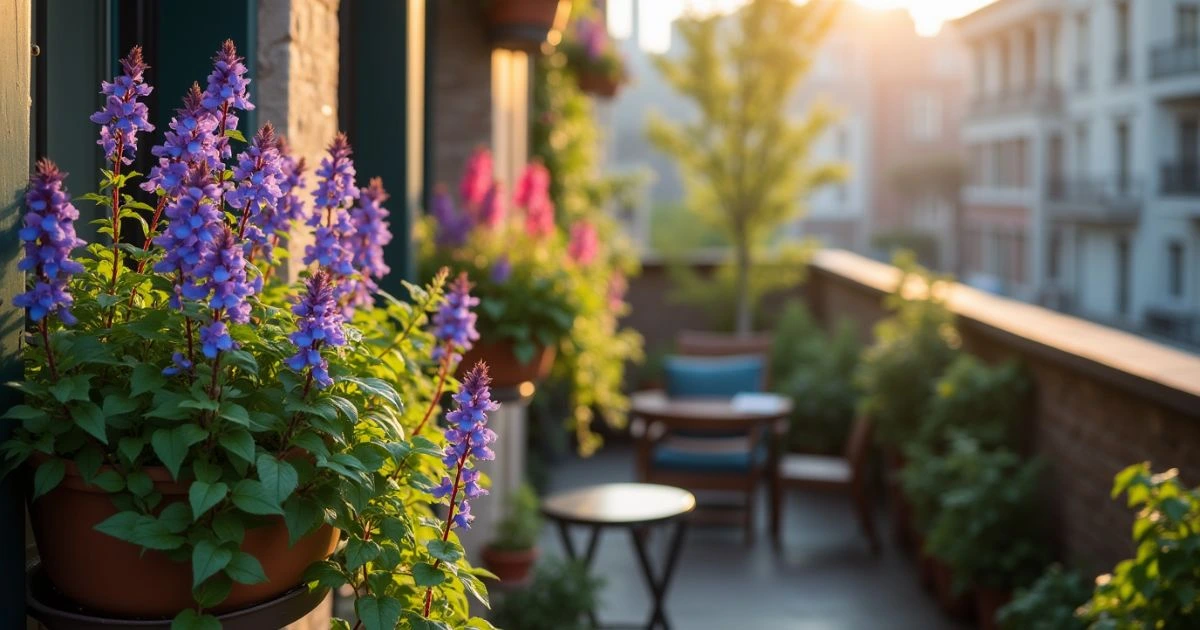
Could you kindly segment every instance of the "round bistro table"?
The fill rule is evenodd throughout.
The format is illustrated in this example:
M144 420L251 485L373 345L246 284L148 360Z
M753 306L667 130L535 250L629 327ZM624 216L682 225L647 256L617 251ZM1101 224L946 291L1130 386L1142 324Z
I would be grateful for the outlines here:
M652 598L652 610L645 626L630 625L604 626L610 628L625 627L670 628L664 609L665 596L679 558L686 528L686 515L695 510L696 500L693 494L683 489L663 485L634 483L614 483L586 487L554 494L542 502L542 514L557 524L567 555L576 561L580 558L569 532L572 526L588 528L590 535L582 560L589 572L593 563L601 531L606 528L628 529L644 577ZM674 524L663 568L657 572L652 565L646 543L646 535L650 527ZM600 627L593 611L588 617L594 627Z

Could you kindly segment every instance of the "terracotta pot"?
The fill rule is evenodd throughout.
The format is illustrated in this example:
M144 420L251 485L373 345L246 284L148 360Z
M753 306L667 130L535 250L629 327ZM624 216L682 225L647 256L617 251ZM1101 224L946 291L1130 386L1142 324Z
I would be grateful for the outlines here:
M547 38L551 31L564 27L571 8L571 0L491 0L488 12L489 34L494 45L500 48L519 50L536 50Z
M68 463L66 477L56 489L31 502L30 508L33 531L47 578L66 596L89 610L126 617L167 618L194 604L191 593L192 569L190 562L172 560L165 552L146 550L94 530L94 526L118 512L107 492L84 481L73 464ZM213 610L218 613L242 608L277 597L300 583L307 566L332 554L339 537L339 531L326 525L289 546L287 529L282 517L263 517L261 525L246 530L241 550L253 555L262 565L269 581L255 585L234 584L228 598ZM187 484L174 482L164 467L145 468L163 498L162 506L187 499Z
M493 388L515 387L525 382L538 382L546 377L553 365L555 350L553 346L540 347L531 360L525 364L520 364L513 351L513 344L506 342L500 343L477 343L460 361L458 370L460 378L474 366L476 362L482 360L488 365Z
M953 618L962 620L970 617L972 612L973 598L969 591L960 592L956 593L954 589L954 580L953 569L942 561L935 558L931 558L935 592L940 606L946 614Z
M978 617L978 629L983 630L998 630L999 626L995 619L997 611L1012 600L1012 592L1007 590L976 586L974 590L976 612Z
M483 549L482 556L484 566L498 577L502 583L512 584L525 582L538 556L537 547L524 550L511 550L499 549L489 545Z
M591 73L584 73L579 75L578 79L579 87L583 92L606 98L612 98L618 93L620 86L619 81L607 76Z

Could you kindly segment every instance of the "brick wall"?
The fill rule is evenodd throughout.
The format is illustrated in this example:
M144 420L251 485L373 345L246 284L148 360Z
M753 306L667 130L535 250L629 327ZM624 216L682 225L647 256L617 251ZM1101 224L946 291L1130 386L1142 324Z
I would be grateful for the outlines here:
M1129 540L1132 515L1122 501L1109 498L1113 475L1129 464L1149 460L1156 470L1178 467L1186 484L1200 485L1200 358L1132 335L1038 307L956 285L950 293L949 305L957 314L965 349L990 361L1017 358L1029 368L1035 386L1028 426L1029 448L1048 461L1045 508L1064 558L1086 570L1105 571L1133 552ZM807 282L797 290L828 329L841 319L854 321L864 340L869 341L873 324L886 315L881 298L896 285L896 269L842 250L823 250L811 262ZM628 296L634 309L626 322L646 335L648 349L668 346L678 329L710 326L708 312L667 299L672 284L663 266L651 264L631 284ZM776 311L778 302L763 307Z
M430 96L433 104L433 180L447 185L454 189L461 175L463 165L472 151L479 145L492 145L492 82L491 48L486 35L484 19L478 0L439 0L436 35L431 54L436 55L434 91Z

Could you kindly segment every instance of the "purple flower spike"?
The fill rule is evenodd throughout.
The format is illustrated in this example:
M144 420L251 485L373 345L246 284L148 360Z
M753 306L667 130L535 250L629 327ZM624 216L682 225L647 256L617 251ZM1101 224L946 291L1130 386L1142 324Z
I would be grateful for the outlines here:
M352 266L359 271L361 277L355 281L352 293L351 304L358 306L371 304L372 296L378 289L376 281L389 273L390 269L384 260L383 247L393 239L386 220L390 212L381 205L389 198L380 178L371 178L368 187L361 189L358 205L350 211L350 222L353 230L347 237L349 248L353 253Z
M102 82L101 92L105 97L104 107L90 116L90 121L101 125L100 138L96 143L103 147L107 161L112 163L119 158L123 164L131 164L137 149L136 133L153 131L154 127L148 120L148 107L137 99L150 95L152 87L144 83L143 74L148 66L143 61L141 46L134 46L126 57L120 60L123 72L111 82Z
M437 224L437 233L435 238L439 247L452 248L459 247L466 243L473 224L471 218L457 209L451 197L444 188L439 188L435 193L431 201L430 213L434 218Z
M202 104L218 122L217 139L218 152L222 159L230 157L232 153L225 131L237 129L239 121L236 111L249 111L255 108L248 95L247 91L250 80L246 78L247 68L243 62L244 58L239 56L234 42L228 38L213 58L214 68L207 78L207 85L202 98Z
M490 273L490 277L492 281L499 284L503 284L511 277L513 268L510 259L505 255L501 255L495 262L492 267Z
M454 363L461 358L460 353L469 350L480 336L475 327L477 316L471 308L479 304L479 298L470 295L471 285L465 272L457 277L447 294L445 300L433 317L434 335L438 342L433 351L433 358L440 361L450 353L449 360Z
M276 212L272 215L270 223L272 233L287 232L292 223L304 219L304 203L299 194L306 187L306 181L304 176L307 166L304 158L292 155L286 140L283 136L278 136L278 143L280 158L280 170L283 177L280 182L281 198Z
M297 348L297 352L285 361L292 370L299 372L309 369L314 383L323 388L333 384L328 372L328 362L321 354L321 349L326 346L338 347L345 344L342 313L334 296L332 280L327 272L319 271L305 281L306 292L291 309L298 318L297 330L288 337Z
M71 204L69 195L63 185L66 176L51 160L43 159L38 161L25 196L27 210L19 236L24 243L24 256L17 268L29 273L32 285L26 292L12 298L14 306L29 309L30 318L35 322L56 314L64 324L73 325L76 321L70 311L73 301L67 287L72 275L84 271L80 264L70 259L71 251L85 243L76 236L74 223L79 217L78 210Z
M273 251L268 238L268 232L272 230L269 220L275 213L283 193L280 185L283 175L280 166L280 158L273 126L268 122L262 127L246 150L239 154L238 163L234 170L234 179L237 183L235 188L227 194L226 199L229 205L240 218L239 234L247 240L247 254L252 256L256 252L260 252L269 263L273 257Z
M356 173L351 156L352 151L345 133L338 133L328 149L328 156L323 158L315 173L318 179L318 184L313 194L314 200L314 211L309 221L309 225L314 226L333 223L329 216L334 210L349 208L360 193L354 182Z
M155 238L154 242L165 249L165 257L154 266L154 271L161 273L178 272L181 291L192 294L201 293L203 298L208 293L196 285L194 269L199 264L207 246L212 243L219 229L224 226L224 219L218 207L219 189L210 177L207 165L201 162L190 174L178 197L169 202L165 207L164 215L169 222L163 233ZM181 305L178 294L172 298L172 306L178 309Z
M443 463L456 472L458 486L447 476L442 479L441 484L432 491L435 499L453 495L456 505L450 506L455 514L448 526L468 530L472 521L469 500L487 493L479 484L479 471L474 468L474 460L492 460L495 456L490 446L496 439L496 434L487 427L488 414L499 409L499 404L492 400L490 394L490 380L486 364L478 362L464 378L460 391L452 397L458 408L446 415L448 426L445 433L447 444L443 453Z
M248 298L261 290L261 279L247 280L247 266L242 243L238 241L228 226L221 224L210 246L205 248L202 258L193 271L196 282L191 293L186 286L183 294L190 299L208 299L209 307L233 323L244 323L249 321L250 309Z
M163 144L151 148L151 153L159 158L159 164L153 167L147 180L140 187L150 193L162 188L169 197L178 196L184 187L190 167L203 163L213 172L224 168L220 159L216 129L218 122L202 105L202 94L198 84L194 83L189 92L184 98L183 105L169 123L169 130L164 135Z

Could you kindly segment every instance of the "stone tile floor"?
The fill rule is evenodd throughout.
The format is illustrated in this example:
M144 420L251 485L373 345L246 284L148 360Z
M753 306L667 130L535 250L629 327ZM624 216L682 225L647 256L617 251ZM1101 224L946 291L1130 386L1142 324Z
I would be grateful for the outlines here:
M963 627L943 617L932 598L921 589L911 560L887 541L882 556L873 558L860 535L848 503L842 497L793 492L785 519L785 543L779 552L769 543L764 509L757 544L745 546L740 527L696 526L689 530L676 575L667 596L667 615L677 630L951 630ZM642 623L649 610L649 597L627 532L613 530L602 536L594 568L606 581L599 613L601 624ZM550 492L597 483L635 480L630 450L615 445L586 460L572 459L551 466ZM543 534L542 553L553 556L565 554L556 530L549 525ZM651 536L655 559L665 554L666 535ZM583 549L585 531L578 530L576 548ZM887 532L882 509L878 514L883 532Z

